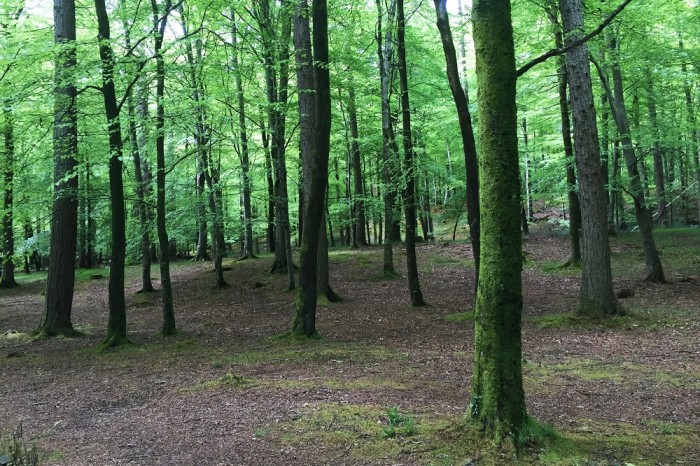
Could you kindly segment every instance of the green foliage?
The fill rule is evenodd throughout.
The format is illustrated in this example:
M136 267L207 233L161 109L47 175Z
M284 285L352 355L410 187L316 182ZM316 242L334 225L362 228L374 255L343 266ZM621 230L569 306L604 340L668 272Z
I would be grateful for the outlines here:
M35 446L31 445L25 440L22 425L13 430L4 429L0 430L0 464L7 464L11 466L38 466L40 462L39 454Z
M399 406L392 406L386 410L386 426L384 426L382 431L384 438L393 438L399 435L407 437L412 436L416 433L416 429L413 416L402 414Z

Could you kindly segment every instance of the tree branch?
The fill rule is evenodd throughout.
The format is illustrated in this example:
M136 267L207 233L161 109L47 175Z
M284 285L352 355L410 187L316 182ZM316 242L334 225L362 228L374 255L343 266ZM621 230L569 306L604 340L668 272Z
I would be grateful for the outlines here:
M516 74L518 78L535 66L547 60L552 57L564 54L573 49L585 43L602 32L624 9L632 0L624 0L622 4L615 10L594 30L582 37L578 40L562 48L556 49L552 49L527 63L518 69Z

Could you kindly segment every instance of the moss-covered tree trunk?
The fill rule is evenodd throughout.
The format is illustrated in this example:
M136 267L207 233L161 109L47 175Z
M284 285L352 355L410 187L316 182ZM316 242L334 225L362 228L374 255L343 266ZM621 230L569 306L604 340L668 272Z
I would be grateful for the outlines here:
M509 0L474 0L472 16L476 54L476 73L478 81L479 129L479 173L481 177L481 267L476 299L474 343L474 369L469 415L472 422L480 427L488 435L503 440L512 436L518 436L526 418L522 376L521 316L523 303L522 294L522 237L520 229L520 192L515 94L516 72Z
M503 440L513 437L517 439L526 419L526 413L522 377L521 315L522 309L522 239L520 227L520 189L515 95L516 91L516 76L510 0L474 0L472 16L476 57L476 72L478 80L480 205L481 209L481 267L476 298L474 352L474 367L469 415L471 421L482 430L485 436Z
M317 275L317 259L319 234L321 230L328 177L328 163L330 147L331 112L330 83L328 60L328 25L326 0L313 0L312 7L313 33L314 79L314 132L313 155L311 163L311 188L309 192L309 203L304 215L301 252L301 265L299 277L299 287L296 302L295 316L293 321L292 334L312 339L318 335L316 327Z
M55 56L54 87L54 111L53 144L54 155L53 200L51 225L50 264L47 278L44 311L37 333L44 336L64 335L69 336L75 334L71 320L71 314L75 277L75 256L77 239L78 179L76 171L77 162L77 91L74 78L76 63L75 39L76 35L75 12L75 4L73 0L54 0L54 36L58 49Z
M600 151L587 48L585 44L572 49L566 54L574 132L575 157L579 176L579 197L581 205L582 241L582 281L578 312L584 315L605 315L616 314L618 310L612 284L607 218L607 206L604 179L600 158ZM567 43L571 43L579 38L583 27L583 0L560 0L560 6Z

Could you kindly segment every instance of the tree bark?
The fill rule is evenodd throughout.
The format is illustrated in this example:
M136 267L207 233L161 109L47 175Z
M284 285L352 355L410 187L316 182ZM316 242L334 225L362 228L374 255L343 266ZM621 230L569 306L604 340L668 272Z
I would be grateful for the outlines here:
M389 79L392 48L392 31L396 0L392 0L389 6L386 32L382 28L382 17L381 0L376 0L378 15L377 38L379 67L381 83L382 131L383 146L382 157L382 176L384 184L383 194L384 208L384 233L383 256L383 272L386 277L396 276L393 260L393 243L394 209L395 195L391 171L392 163L390 106L389 99Z
M254 258L253 243L254 243L253 232L252 206L251 201L252 191L250 173L250 163L247 128L245 103L241 72L238 57L237 24L235 20L235 11L232 7L231 11L233 54L232 60L235 79L238 109L239 126L241 145L241 161L243 185L243 210L244 232L244 257L249 258Z
M114 81L114 56L110 41L110 28L107 10L104 0L95 0L95 5L98 27L99 50L102 72L102 91L107 119L110 153L109 168L111 211L111 249L110 272L108 289L109 315L106 338L100 346L104 348L117 346L130 343L126 335L127 324L124 285L126 242L126 220L122 168L123 147L120 120L120 109L117 102Z
M469 107L468 93L466 89L466 77L463 86L460 80L457 59L446 7L446 0L435 0L437 19L437 25L440 32L446 63L448 80L458 116L463 147L466 173L466 194L467 212L473 255L475 263L476 278L475 289L478 284L478 280L480 264L480 220L478 160L473 129ZM445 195L445 204L447 201L447 189Z
M138 293L143 292L149 293L155 291L152 284L151 276L151 263L152 265L150 250L151 246L150 229L148 210L146 199L146 182L142 168L142 164L146 163L142 158L142 150L144 146L140 145L137 131L135 111L131 94L127 99L127 107L130 143L134 168L134 176L136 185L135 190L138 213L140 232L141 266L141 276L142 286ZM139 119L144 122L146 118L143 112L147 111L147 102L139 102ZM130 44L126 46L130 49Z
M405 27L404 0L397 0L397 19L398 23L397 36L397 45L399 74L401 97L403 143L404 153L403 167L405 180L404 203L406 228L405 243L407 266L407 276L410 299L412 306L418 307L426 304L423 297L420 285L417 263L415 241L416 243L416 190L415 157L412 139L411 118L411 111L409 95L405 43Z
M559 103L562 127L562 137L566 161L567 196L569 211L569 231L571 251L571 255L566 264L577 268L582 262L580 239L581 231L581 208L577 191L577 181L574 167L576 163L574 156L573 146L571 136L571 124L569 114L569 105L567 95L568 72L565 56L558 56L558 83ZM555 46L559 49L563 48L564 44L562 31L557 16L557 4L553 1L547 6L546 11L550 21L554 28Z
M314 81L314 73L311 43L311 33L309 25L309 8L306 0L299 0L295 10L293 21L294 36L295 58L297 69L297 78L299 117L299 147L302 164L302 194L300 215L302 231L300 239L303 245L303 220L309 207L310 197L313 191L314 143L315 96ZM319 228L317 263L317 293L324 296L331 302L339 301L340 297L336 294L330 285L327 235L325 210L327 189L324 189L321 209L323 213Z
M301 251L300 286L297 294L295 315L292 327L292 333L298 336L309 338L319 337L316 328L317 276L317 246L321 224L323 220L324 201L328 178L328 162L330 147L331 107L330 84L328 63L328 29L326 0L313 0L312 8L313 26L313 54L316 65L314 69L315 94L314 107L314 136L311 187L308 207L305 212Z
M520 227L520 195L516 103L516 75L510 4L509 0L474 0L472 12L473 32L476 55L476 71L478 82L479 171L481 178L481 265L475 312L474 365L469 415L471 422L480 428L484 436L504 441L509 438L517 439L526 420L526 414L522 376L521 316L522 310L522 239Z
M600 150L587 47L584 43L566 53L566 69L568 73L569 81L574 134L575 158L578 170L579 194L581 208L582 276L581 292L578 307L578 313L584 315L608 315L617 314L619 310L613 290L607 219L607 206L603 174L600 159ZM579 39L584 23L582 0L559 0L563 23L563 31L568 45Z
M664 170L664 160L660 140L656 103L656 99L651 72L648 68L646 71L647 89L647 107L651 128L653 140L653 146L652 151L653 157L655 190L657 201L657 223L662 226L666 226L667 218L667 205Z
M46 286L44 313L36 333L48 336L62 335L71 336L75 334L71 320L71 312L75 278L74 274L77 237L78 180L76 170L77 164L77 90L75 84L76 51L75 44L76 32L74 0L54 0L54 39L59 48L55 56L54 89L54 127L53 134L54 156L54 184L51 229L50 264Z
M617 47L616 42L613 38L609 44L614 56L611 67L614 91L609 86L597 64L598 70L611 106L611 111L619 133L622 149L630 180L630 193L633 200L638 227L641 234L647 272L646 280L652 282L663 283L665 279L663 269L653 236L652 229L653 224L651 212L646 206L645 194L642 185L634 147L632 141L630 127L624 100L622 75L619 63L615 55Z
M690 136L691 148L695 169L694 175L696 186L697 208L697 219L700 224L700 133L698 130L695 109L693 103L690 80L687 77L687 66L684 60L681 66L681 70L686 76L684 82L684 90L688 124L690 127ZM679 36L679 48L682 52L684 48L683 40Z
M14 149L13 116L9 101L5 101L3 110L4 118L4 153L5 157L4 170L4 199L3 204L4 212L2 221L3 239L2 251L3 255L2 264L2 275L0 279L0 288L13 288L18 286L15 277L14 256L13 209Z
M268 123L274 178L275 220L275 229L276 233L274 257L271 272L286 272L288 276L288 289L293 290L295 286L294 279L294 265L291 259L291 235L289 219L285 139L285 130L289 69L289 39L291 31L291 15L284 5L280 11L278 21L279 35L273 25L270 9L270 0L262 0L256 13L262 37L266 95L268 102Z
M354 219L354 224L356 231L356 241L359 246L368 246L368 240L365 232L366 226L366 219L364 201L364 190L362 173L361 156L359 144L359 135L354 83L351 82L348 89L348 112L352 141L351 145L352 157L352 166L354 193L354 210L355 214Z
M162 48L167 19L171 10L171 0L165 0L162 16L159 17L159 9L157 0L151 0L155 38L154 45L154 53L156 60L156 154L157 162L156 185L156 222L160 251L160 267L163 310L163 318L162 335L173 335L177 332L175 321L170 272L170 245L166 226L165 185L166 172L165 163L165 114L163 101L165 85L165 66Z

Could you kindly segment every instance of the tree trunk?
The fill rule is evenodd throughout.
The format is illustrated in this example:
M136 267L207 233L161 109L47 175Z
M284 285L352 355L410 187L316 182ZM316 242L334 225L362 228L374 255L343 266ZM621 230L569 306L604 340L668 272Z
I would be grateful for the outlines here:
M309 8L306 0L299 0L293 17L295 56L297 68L297 78L299 117L299 149L302 162L302 177L303 183L300 215L300 219L305 218L313 189L314 145L314 118L315 114L314 77L311 43L311 35L308 18ZM323 213L319 228L317 260L317 292L319 296L323 295L331 302L339 301L339 297L332 289L330 285L328 253L328 243L326 231L326 188L323 192L323 201L321 208ZM303 230L300 239L303 245ZM303 228L303 220L299 222Z
M109 317L106 337L100 346L104 348L117 346L130 343L126 335L127 323L125 298L124 294L126 242L126 218L122 169L123 147L120 120L120 109L117 102L114 83L114 56L110 41L110 28L107 10L104 0L95 0L95 5L98 27L98 35L102 74L102 90L108 126L110 154L109 165L111 208L111 252L109 286Z
M244 233L244 258L254 258L253 243L253 225L251 199L252 193L250 173L250 161L248 143L246 115L244 93L241 74L238 57L237 24L235 20L235 10L231 8L232 28L233 58L232 58L235 80L237 97L241 152L241 163L243 183L243 211Z
M630 180L630 193L633 200L637 222L641 234L647 270L646 280L653 282L661 283L665 281L663 269L653 236L652 231L653 222L650 210L646 206L645 194L642 185L634 148L631 137L630 127L624 100L622 76L619 63L615 55L617 47L616 42L613 38L609 46L613 50L612 72L614 91L611 90L599 68L598 70L611 106L611 110L617 127Z
M156 60L156 152L157 163L156 184L156 222L160 251L160 267L163 310L163 320L162 335L174 335L176 331L170 272L170 245L166 227L165 184L166 171L165 164L165 135L164 131L165 117L163 100L165 85L165 66L162 48L167 19L171 9L171 0L166 0L162 16L160 16L157 0L151 0L155 38L154 53Z
M575 157L579 175L579 195L581 207L582 247L582 281L578 312L583 315L608 315L617 314L619 310L613 290L607 219L607 207L603 174L600 159L600 150L588 56L587 45L580 45L566 53L566 68L568 72L574 133ZM563 30L568 45L579 39L584 24L582 0L559 0L563 23Z
M291 13L284 8L280 11L278 20L279 34L274 28L270 10L270 0L265 0L260 3L258 13L259 25L262 36L265 84L268 106L267 112L274 177L275 221L275 229L276 233L274 257L271 272L288 273L288 289L294 289L294 266L291 257L291 242L288 205L287 173L285 155L285 130L287 95L287 87L289 71L289 39L291 31ZM279 35L279 42L272 40ZM274 65L279 62L279 69Z
M647 107L651 128L653 140L653 147L652 152L653 156L654 176L656 189L657 207L657 223L662 226L667 226L667 205L664 170L664 160L660 142L660 138L656 104L656 100L651 73L647 68L646 73L648 95L647 96Z
M472 422L482 430L484 436L504 441L509 438L517 439L526 420L526 413L522 377L521 315L522 309L522 241L519 216L519 198L520 194L516 104L516 76L510 7L509 0L474 0L472 12L473 32L476 55L476 72L479 84L478 97L479 158L481 218L481 266L475 307L474 366L469 416Z
M569 211L569 231L571 250L571 255L567 262L569 266L579 267L582 262L580 239L581 231L581 208L577 191L577 181L574 167L576 163L571 138L571 125L569 115L569 106L567 95L568 74L565 56L558 56L558 81L559 103L562 127L562 137L566 161L567 196ZM561 49L564 45L561 27L557 18L557 7L553 0L546 9L549 19L554 28L554 34L556 48Z
M14 254L13 213L13 189L14 167L14 151L13 116L9 101L5 103L3 111L4 117L4 153L5 157L4 170L4 200L3 204L4 212L2 222L3 238L2 253L3 257L2 264L2 275L0 279L0 288L12 288L18 286L15 279Z
M366 234L366 219L364 201L364 191L361 161L361 155L359 145L359 135L355 94L354 83L351 82L348 91L348 107L349 119L352 141L352 165L354 192L354 210L355 214L354 219L354 223L356 230L356 241L359 246L367 246L368 242Z
M397 0L397 19L398 23L397 36L398 62L401 96L402 122L404 157L403 165L405 180L404 203L406 228L405 243L407 266L407 275L410 298L412 306L425 306L425 302L422 293L419 280L415 245L416 239L416 176L411 124L411 112L409 96L405 44L405 29L404 0Z
M693 104L690 80L687 77L687 66L684 60L681 66L681 70L685 76L684 86L684 90L687 114L687 118L690 129L690 141L692 146L691 151L692 151L695 168L695 176L697 204L697 219L700 224L700 138L696 119L695 108ZM682 52L684 48L682 38L679 37L679 48Z
M135 190L140 232L141 264L141 272L142 286L138 293L145 292L149 293L155 291L152 284L151 277L151 260L150 249L151 245L149 220L144 176L142 169L142 164L146 162L142 158L142 151L145 145L140 145L137 131L135 111L132 97L128 95L127 102L127 109L128 115L130 143L134 167L134 175L136 186ZM146 120L147 102L139 102L139 118L142 122ZM130 48L129 42L127 38L127 48Z
M384 233L383 256L383 272L386 277L396 276L393 260L393 244L394 208L395 196L391 171L392 162L391 145L391 127L389 102L390 68L392 49L392 31L396 0L392 0L389 6L386 32L382 28L382 17L381 0L376 0L378 15L377 38L379 67L381 83L382 129L383 146L382 159L382 176L384 183ZM382 45L382 37L384 33L384 45Z
M475 274L476 278L475 289L478 284L478 280L480 264L480 220L478 160L473 129L469 107L468 93L466 89L466 77L464 81L464 87L460 81L457 59L446 7L446 0L435 0L437 19L437 25L440 32L447 68L447 76L453 98L457 111L464 153L466 176L466 193L467 213L470 232L470 236L475 264ZM450 169L449 150L448 145L448 174ZM447 203L448 192L446 188L444 203Z
M328 62L328 32L326 0L313 0L312 8L313 26L313 55L318 65L314 68L315 88L314 113L314 136L311 187L309 194L309 203L305 213L301 252L300 284L296 301L296 310L292 328L294 334L308 338L318 338L316 327L317 278L317 246L323 218L324 197L328 178L328 161L330 148L331 106L330 86Z
M264 123L263 124L261 137L265 156L265 167L267 186L267 221L266 240L268 252L274 253L276 248L275 207L275 190L272 169L270 147L270 138Z
M50 253L50 266L47 278L44 311L37 333L47 336L63 335L70 336L75 334L71 320L71 314L74 286L75 257L77 238L78 178L75 170L77 166L77 91L75 85L76 50L75 45L76 32L74 0L54 0L54 39L59 48L55 56L54 89L54 128L53 132L54 158L54 181Z

